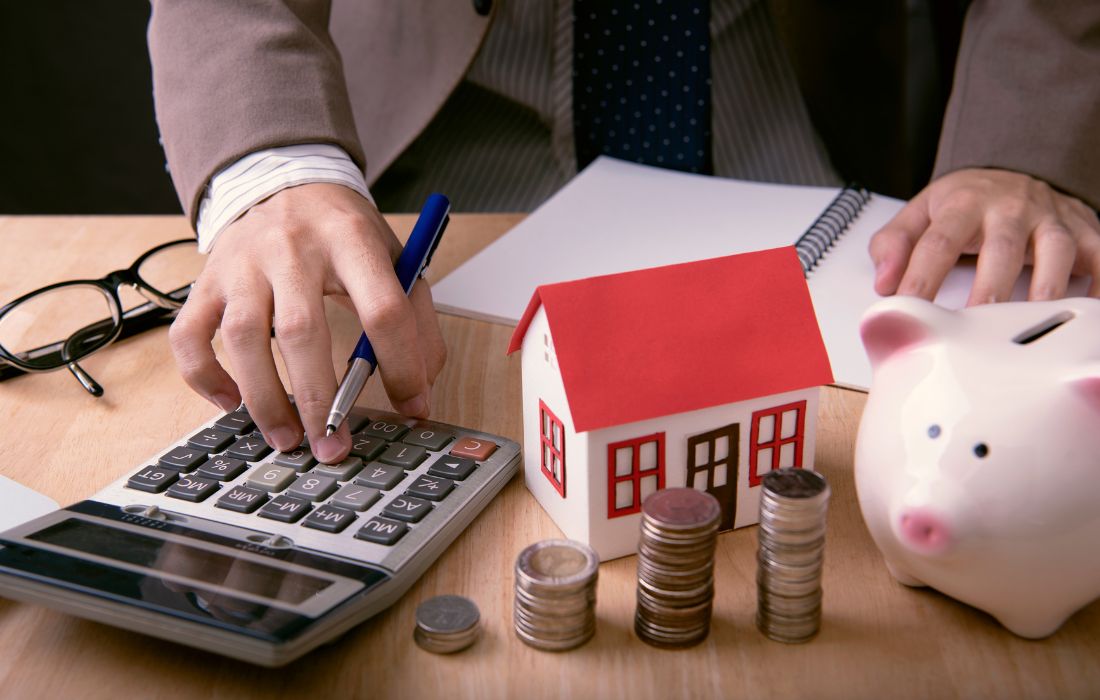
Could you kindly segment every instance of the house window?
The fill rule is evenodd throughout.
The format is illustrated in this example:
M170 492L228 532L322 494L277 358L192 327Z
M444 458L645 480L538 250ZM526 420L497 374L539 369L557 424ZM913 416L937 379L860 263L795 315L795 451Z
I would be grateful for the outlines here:
M566 492L565 451L564 429L562 422L554 415L542 400L539 400L539 415L541 454L541 471L564 499Z
M650 494L665 487L665 436L663 432L628 440L608 444L608 519L639 512L643 500Z
M755 412L752 416L750 447L749 486L759 486L762 476L769 471L783 467L801 467L803 463L803 452L806 406L806 400Z

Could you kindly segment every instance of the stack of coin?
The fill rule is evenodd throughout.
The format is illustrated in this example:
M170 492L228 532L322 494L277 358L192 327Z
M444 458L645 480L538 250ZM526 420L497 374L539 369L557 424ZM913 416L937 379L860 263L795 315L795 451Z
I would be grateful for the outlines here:
M721 512L720 504L712 495L690 488L672 488L654 492L642 504L642 519L638 555L638 581L635 631L639 638L654 646L675 648L691 646L704 640L709 632L714 591L714 553Z
M762 481L758 535L758 596L757 627L770 639L787 643L805 642L815 636L820 628L822 595L821 578L825 544L826 512L830 491L825 479L819 474L804 469L785 468L766 473Z
M454 595L440 595L424 601L417 607L414 639L420 647L432 653L445 654L457 652L472 645L479 635L479 610L473 602L465 597Z
M547 540L531 544L518 555L515 566L514 607L514 626L517 636L528 645L544 650L561 651L576 647L588 641L595 632L595 605L599 558L589 546L570 540Z

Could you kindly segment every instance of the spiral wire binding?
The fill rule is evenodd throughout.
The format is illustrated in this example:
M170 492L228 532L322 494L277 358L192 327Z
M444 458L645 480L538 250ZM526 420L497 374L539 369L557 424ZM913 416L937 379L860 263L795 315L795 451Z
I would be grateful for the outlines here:
M795 248L807 279L819 262L858 216L871 197L869 190L857 184L847 184L795 243Z

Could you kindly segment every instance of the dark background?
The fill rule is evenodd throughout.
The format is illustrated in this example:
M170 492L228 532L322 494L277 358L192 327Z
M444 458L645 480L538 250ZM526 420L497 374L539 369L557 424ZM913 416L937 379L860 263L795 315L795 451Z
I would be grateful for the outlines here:
M154 120L150 70L144 35L151 8L146 0L39 0L0 3L0 214L180 213L180 207L168 176ZM841 174L879 192L907 198L928 181L966 0L771 0L773 12L799 78L812 116ZM796 14L813 13L812 21L791 21Z

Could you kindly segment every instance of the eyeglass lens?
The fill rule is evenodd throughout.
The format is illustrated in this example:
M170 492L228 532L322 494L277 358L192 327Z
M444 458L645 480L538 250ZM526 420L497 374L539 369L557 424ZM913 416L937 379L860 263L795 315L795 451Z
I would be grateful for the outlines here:
M196 280L202 268L206 258L198 252L197 243L187 242L166 247L144 259L136 271L139 278L148 286L159 294L179 300L184 296L190 284Z
M121 324L121 315L108 291L98 285L74 283L45 290L26 299L0 317L0 346L35 369L58 368L85 356L108 342ZM165 247L145 257L135 271L141 282L160 295L179 301L185 300L191 284L201 271L204 259L192 240Z
M120 319L110 296L106 290L91 284L74 284L55 288L30 297L0 317L0 344L9 352L36 369L46 369L63 365L86 354L104 343L113 333Z

